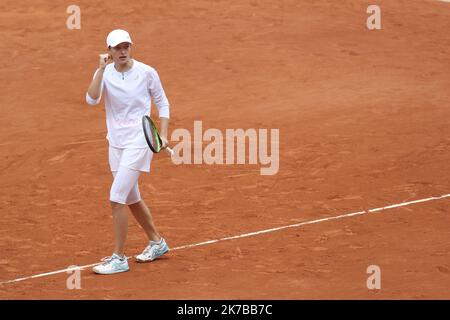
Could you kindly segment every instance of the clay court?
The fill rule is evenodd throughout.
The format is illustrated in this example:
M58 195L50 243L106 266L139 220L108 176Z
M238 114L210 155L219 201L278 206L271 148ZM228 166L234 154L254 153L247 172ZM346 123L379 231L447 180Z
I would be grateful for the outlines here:
M0 299L450 299L450 75L450 3L434 0L362 0L128 1L76 1L81 10L81 30L66 29L68 2L3 0L0 5L0 20L3 48L0 52L2 94L0 98L0 213ZM85 104L85 93L105 46L105 36L114 28L128 29L134 40L134 58L157 68L171 105L170 132L180 127L192 131L194 122L202 120L203 128L279 129L279 172L274 175L260 175L260 165L175 165L166 154L155 155L151 174L140 177L140 188L161 233L174 250L155 262L140 265L130 259L130 272L111 276L96 276L89 267L81 271L81 289L67 290L67 272L34 277L73 266L89 266L111 253L113 246L112 219L108 195L112 180L108 165L104 103L94 107ZM126 256L138 255L148 242L144 233L130 214ZM367 9L372 3L381 6L382 30L367 30ZM368 290L366 269L373 264L381 269L381 289ZM368 211L395 205L384 210Z

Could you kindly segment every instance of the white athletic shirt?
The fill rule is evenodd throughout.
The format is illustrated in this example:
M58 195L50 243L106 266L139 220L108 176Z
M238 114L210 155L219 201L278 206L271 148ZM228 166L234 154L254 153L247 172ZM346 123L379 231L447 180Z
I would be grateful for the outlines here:
M151 103L152 98L158 110L159 116L169 118L170 114L169 109L169 103L156 70L145 64L133 59L133 65L131 69L123 73L116 70L113 63L106 65L104 72L101 87L101 92L99 98L94 100L86 92L86 100L88 104L95 105L99 103L104 91L105 97L106 123L108 132L107 136L110 146L118 148L146 148L147 144L142 129L142 115L150 115Z

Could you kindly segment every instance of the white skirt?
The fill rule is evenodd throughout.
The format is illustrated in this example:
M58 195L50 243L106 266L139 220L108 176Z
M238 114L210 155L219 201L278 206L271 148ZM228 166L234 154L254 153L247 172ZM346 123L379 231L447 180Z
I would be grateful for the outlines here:
M153 153L148 147L144 148L134 148L126 149L109 146L109 162L111 171L118 171L119 165L130 169L147 172L150 172L150 166L153 155Z

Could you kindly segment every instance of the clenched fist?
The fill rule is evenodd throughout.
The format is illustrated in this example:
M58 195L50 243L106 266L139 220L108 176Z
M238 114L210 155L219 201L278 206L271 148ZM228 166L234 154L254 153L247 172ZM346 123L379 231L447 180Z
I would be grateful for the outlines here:
M112 57L108 54L100 54L99 57L99 67L100 69L104 69L108 63L110 63L112 61Z

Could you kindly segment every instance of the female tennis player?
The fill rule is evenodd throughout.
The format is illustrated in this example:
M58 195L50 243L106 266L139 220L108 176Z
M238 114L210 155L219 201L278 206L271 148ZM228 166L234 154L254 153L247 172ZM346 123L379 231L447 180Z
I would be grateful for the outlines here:
M102 263L93 268L94 272L100 274L111 274L128 271L129 267L124 251L128 226L128 217L127 206L146 233L149 239L149 243L142 253L135 258L139 262L152 261L161 256L170 249L155 227L150 211L141 197L138 186L138 180L141 172L150 172L150 165L153 153L148 147L142 128L142 116L150 114L151 98L157 107L160 119L160 135L163 148L168 147L169 103L157 73L155 69L132 58L131 54L132 42L130 35L126 31L118 29L109 33L106 40L109 54L100 54L99 67L96 71L86 94L86 100L88 104L95 105L99 103L103 94L105 98L107 133L107 139L109 143L109 164L114 178L110 192L110 201L112 208L115 242L114 252L111 257L104 258Z

